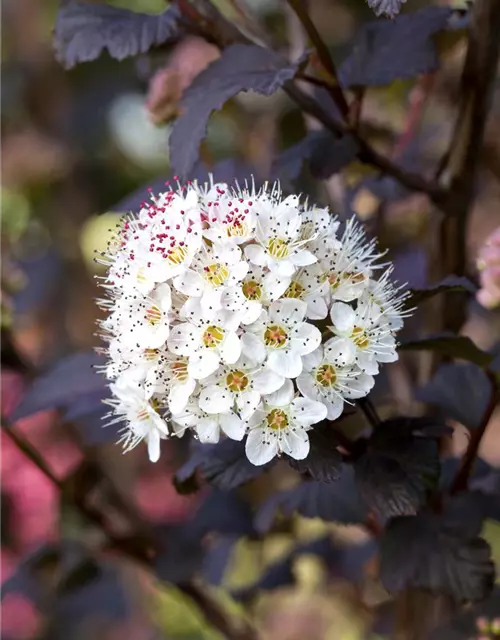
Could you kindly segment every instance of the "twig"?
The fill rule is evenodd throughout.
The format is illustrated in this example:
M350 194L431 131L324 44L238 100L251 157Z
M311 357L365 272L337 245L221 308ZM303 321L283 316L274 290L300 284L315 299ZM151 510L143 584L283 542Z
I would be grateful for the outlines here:
M486 121L491 102L500 50L500 2L496 0L476 0L472 7L469 32L468 47L462 75L459 113L441 178L441 183L448 188L448 196L442 204L442 210L449 215L443 222L441 230L441 252L444 257L444 270L448 273L464 274L466 269L466 242L467 216L474 197L474 189ZM457 331L465 320L465 297L461 294L447 294L444 299L444 330Z
M354 94L354 98L350 105L349 110L349 114L348 118L349 122L353 129L359 132L363 102L366 91L366 87L358 87L353 90Z
M467 448L461 460L459 468L450 489L450 493L453 494L465 490L468 484L468 480L477 456L480 444L498 401L498 394L496 388L496 382L493 374L489 374L491 386L491 393L488 405L484 413L482 421L479 427L472 432Z
M307 113L314 117L336 136L352 135L359 144L358 159L363 163L372 165L394 178L409 190L427 193L436 204L442 203L446 195L446 191L438 183L429 181L418 174L407 171L379 153L358 134L338 121L323 109L319 103L292 82L284 84L284 91Z
M393 151L392 157L395 159L401 155L414 138L421 120L426 103L435 78L434 74L429 73L422 76L421 77L410 93L409 104L404 130L398 139Z
M109 527L106 517L99 511L86 503L85 498L74 495L69 495L74 505L89 521L94 523L105 536L110 544L111 548L134 560L146 568L151 568L151 559L155 554L155 546L154 541L147 539L142 535L132 538L122 538L115 535ZM224 637L230 640L257 640L258 636L251 625L245 620L235 619L222 608L216 600L201 587L191 583L179 585L179 589L194 600L209 622L222 633ZM62 493L65 489L65 483L56 477L40 453L21 435L10 425L3 423L2 427L9 437L26 456Z
M339 83L336 69L327 47L312 21L302 0L288 0L289 4L296 14L302 24L315 48L320 62L332 81L332 84L326 84L326 88L329 92L343 117L347 120L349 113L349 107L343 91Z
M10 425L2 420L2 429L14 443L23 454L61 491L64 487L64 483L56 477L52 470L40 453L21 435Z
M373 404L369 398L365 397L358 400L357 403L363 412L370 423L372 427L376 427L380 425L381 421Z

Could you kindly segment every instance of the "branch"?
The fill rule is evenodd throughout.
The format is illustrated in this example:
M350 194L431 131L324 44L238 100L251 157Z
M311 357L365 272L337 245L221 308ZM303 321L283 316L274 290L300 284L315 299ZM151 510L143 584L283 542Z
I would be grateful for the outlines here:
M448 190L448 196L442 204L442 210L450 216L444 220L441 231L441 251L444 256L446 273L464 274L466 270L466 242L467 216L474 197L474 190L487 116L490 109L500 50L500 2L496 0L476 0L472 6L469 32L468 47L461 80L461 96L458 117L442 173L441 182ZM460 294L449 294L445 297L444 316L444 330L457 331L465 320L465 297Z
M490 372L489 377L491 385L491 396L480 426L472 432L469 443L460 463L459 469L451 486L450 493L454 494L467 489L468 480L477 456L480 444L498 401L498 394L496 388L496 382L494 376Z
M371 145L358 134L338 121L323 109L321 105L292 82L288 82L283 87L286 93L300 106L302 110L314 117L336 136L350 135L355 138L359 146L358 159L365 164L369 164L377 168L382 172L394 178L409 190L423 192L427 194L437 204L442 202L446 194L445 190L435 182L430 182L418 174L407 171L376 151Z
M326 87L343 117L347 120L349 115L349 106L342 89L339 83L336 69L327 47L311 19L302 0L288 0L291 7L296 14L313 44L316 50L319 60L330 78L331 84L327 82Z
M375 408L372 402L367 396L358 400L357 404L362 410L371 426L375 428L380 425L381 421Z

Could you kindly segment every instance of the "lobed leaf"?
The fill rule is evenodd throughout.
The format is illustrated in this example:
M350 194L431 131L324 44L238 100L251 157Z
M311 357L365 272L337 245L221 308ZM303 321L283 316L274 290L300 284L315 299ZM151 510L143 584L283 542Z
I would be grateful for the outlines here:
M411 297L408 298L405 303L405 308L410 308L420 304L424 301L440 293L459 292L464 291L473 294L476 292L476 288L468 278L453 275L449 275L441 281L424 289L411 289Z
M89 2L69 2L60 8L57 16L53 43L56 59L68 69L79 63L94 60L106 49L110 56L118 60L144 53L154 47L176 38L181 34L180 20L181 15L176 5L172 5L164 12L157 15L138 13L101 3Z
M117 433L124 423L118 423L105 428L104 416L110 409L103 404L103 399L110 395L103 378L94 369L104 363L104 358L90 351L72 354L64 358L53 367L35 379L17 407L8 418L11 423L45 410L60 409L65 420L73 422L86 445L93 446L116 441Z
M331 482L338 479L342 471L342 457L337 448L339 443L335 435L335 431L329 423L322 425L318 425L309 432L310 451L307 457L303 460L296 460L290 457L288 461L291 467L303 474L307 474L315 480L323 482Z
M176 473L174 477L174 483L178 491L182 493L191 485L195 473L199 470L208 483L224 491L229 491L256 478L273 465L273 461L260 467L253 465L246 456L244 442L239 442L229 439L225 439L216 444L203 444L195 443L190 457L187 461Z
M339 479L332 483L327 483L312 481L303 482L293 489L278 493L270 497L258 510L255 521L255 527L260 532L268 531L273 523L276 511L279 510L287 517L296 512L307 518L321 518L327 521L333 521L345 524L360 524L366 520L366 507L358 491L355 481L352 467L344 465Z
M482 367L487 367L493 359L492 355L480 349L469 337L447 333L443 333L426 337L422 339L408 342L400 344L399 350L426 350L435 351L444 355L458 359L465 360L476 364Z
M352 52L339 68L339 81L346 87L387 85L396 80L408 79L423 73L434 71L438 66L438 58L436 48L431 38L436 33L446 28L453 11L449 7L431 6L412 13L397 17L394 21L386 20L371 22L363 26L355 40Z
M482 516L474 496L470 494L457 497L447 504L442 514L425 512L415 516L404 516L391 519L380 540L380 577L385 588L395 594L409 587L421 588L436 593L446 593L458 601L474 601L484 599L493 588L495 576L489 546L485 540L479 537L482 524Z
M435 487L439 478L440 468L437 439L450 430L434 418L396 418L381 423L375 430L367 442L366 450L356 461L354 465L356 480L360 492L367 504L383 517L388 517L398 515L415 514L421 506L425 504L427 491Z
M442 365L431 380L423 387L417 391L417 399L437 407L441 412L443 417L450 418L459 422L470 429L475 429L480 426L494 390L488 377L482 369L473 363L453 363Z
M344 136L337 138L330 133L322 131L314 131L309 133L299 142L280 154L273 164L271 174L285 184L290 184L298 178L304 163L308 163L313 176L319 179L326 179L340 171L356 158L359 148L355 139L350 136Z
M170 153L172 166L175 172L184 178L188 178L197 161L199 146L205 136L208 120L212 111L221 109L225 102L240 92L252 90L267 96L278 90L284 83L293 78L302 61L289 62L274 51L255 45L233 44L225 49L219 58L198 75L185 93L181 105L183 114L174 122L170 137Z

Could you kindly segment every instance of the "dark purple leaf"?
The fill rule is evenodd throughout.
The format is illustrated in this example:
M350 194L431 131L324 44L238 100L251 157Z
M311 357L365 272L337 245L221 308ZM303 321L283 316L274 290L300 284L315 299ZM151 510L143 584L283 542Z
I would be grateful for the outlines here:
M433 6L424 8L413 13L400 16L393 20L381 20L365 24L361 29L355 41L352 53L343 63L339 70L340 81L345 87L382 85L389 84L395 80L412 78L420 74L434 71L438 65L438 56L431 36L446 28L453 11L447 7Z
M473 294L476 292L476 288L471 281L467 278L453 275L449 275L439 282L422 289L411 289L411 296L406 302L405 306L408 308L413 307L420 304L424 301L440 293L457 292L464 291Z
M275 517L276 511L280 511L287 517L296 512L307 518L320 518L327 521L334 521L346 524L359 524L364 522L366 518L366 507L361 498L356 486L352 467L344 464L340 477L334 483L327 483L311 481L304 482L292 489L272 495L258 510L255 522L256 529L261 532L265 532L271 528Z
M355 463L356 480L361 494L367 504L383 517L398 515L415 514L426 501L426 492L436 486L440 471L437 438L450 430L433 418L396 418L382 423L376 428L366 444L366 450Z
M32 415L40 411L56 408L69 408L74 400L79 402L82 397L91 394L98 394L104 389L104 380L95 370L95 366L103 365L103 358L92 352L80 352L69 356L60 361L56 366L35 380L26 393L20 404L9 418L11 422Z
M61 7L57 16L53 42L56 58L68 69L79 63L94 60L106 49L110 56L118 60L144 53L153 47L162 44L179 36L181 32L179 27L180 13L176 5L171 5L165 12L157 15L138 13L100 3L90 2L69 2Z
M215 444L203 444L195 443L190 458L175 474L175 487L182 492L185 486L189 485L195 473L199 470L208 483L224 491L229 491L256 478L269 468L274 462L258 467L250 463L245 453L245 443L227 439Z
M304 474L308 474L312 479L323 482L331 482L337 480L341 473L342 469L342 457L337 448L338 442L331 424L327 423L324 425L318 425L309 432L310 451L307 457L303 460L295 460L289 457L289 463L291 467Z
M356 158L358 151L358 146L355 140L349 136L345 136L338 138L329 133L321 131L314 131L306 135L300 142L281 153L274 163L272 169L271 174L277 179L288 185L299 177L303 164L308 163L313 176L320 179L326 179L340 171Z
M418 340L402 343L399 347L400 350L425 350L434 351L456 359L465 360L476 364L482 367L487 367L493 359L492 355L480 349L469 337L447 333L432 335Z
M398 593L409 587L421 588L436 593L448 594L458 601L472 601L484 599L493 588L495 576L494 566L491 561L489 545L479 536L482 524L482 515L477 508L477 501L473 495L459 496L446 505L442 514L424 512L416 516L405 516L391 519L380 540L380 577L385 588L392 593Z
M212 111L221 109L225 102L240 92L251 90L267 96L275 92L287 81L292 79L300 66L301 60L291 63L275 52L256 45L234 44L224 50L220 58L212 63L202 72L195 79L184 95L181 105L183 113L173 125L170 137L170 151L171 161L174 172L186 179L191 177L191 172L197 161L199 146L205 136L208 120Z
M417 398L421 401L436 406L441 412L443 417L450 418L459 422L470 429L474 429L480 426L494 390L488 377L484 371L476 365L471 363L454 363L442 365L431 380L422 388L417 391Z

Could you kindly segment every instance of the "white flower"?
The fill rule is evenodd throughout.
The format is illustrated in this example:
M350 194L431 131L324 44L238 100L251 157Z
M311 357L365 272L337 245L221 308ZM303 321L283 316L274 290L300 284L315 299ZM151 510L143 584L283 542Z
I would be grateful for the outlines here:
M240 283L248 271L248 263L241 259L241 250L235 246L233 251L226 251L221 247L214 246L200 255L185 271L174 279L174 285L178 291L192 298L199 298L201 313L206 316L214 316L217 311L227 304L227 297L233 292L237 293L241 291ZM223 294L226 294L223 302Z
M126 216L99 261L108 267L107 275L99 278L106 295L98 301L105 314L99 328L108 362L100 368L111 382L111 422L128 422L122 440L127 450L142 439L147 440L151 459L158 459L160 440L170 433L179 437L188 429L202 442L217 442L221 436L241 440L250 428L246 446L250 461L260 465L283 451L296 458L306 457L309 447L306 429L326 416L333 420L341 414L344 404L369 393L380 363L397 359L395 336L409 312L406 308L407 293L392 281L392 267L380 263L375 241L366 239L362 226L352 219L339 232L339 222L327 208L319 208L296 196L283 197L279 183L256 190L254 183L235 189L211 179L209 184L170 187L142 203L139 211ZM324 329L330 329L334 336L322 343ZM334 326L325 327L328 313ZM293 397L297 387L304 397Z
M263 465L282 452L296 459L303 459L307 457L310 447L307 432L313 424L325 419L327 412L325 405L307 398L300 397L294 398L293 383L288 379L281 389L265 397L263 403L251 417L248 422L248 434L245 447L247 458L255 465Z
M220 438L221 432L231 439L238 440L242 440L246 431L246 424L233 410L229 410L224 413L216 414L210 414L204 411L200 407L196 401L187 405L183 411L172 416L173 430L180 438L186 429L193 428L201 443L217 443Z
M258 243L246 245L245 256L254 264L267 267L276 274L287 277L291 277L298 267L312 264L318 260L305 246L309 238L305 239L300 236L302 221L299 209L299 199L295 196L291 196L280 202L276 202L273 198L261 197L255 205L256 227L255 238Z
M290 281L288 286L281 296L283 298L299 299L305 302L307 306L306 317L312 320L320 320L326 318L328 314L328 306L326 301L324 281L322 270L318 264L315 264L301 269L295 273Z
M377 280L370 279L368 286L366 290L358 301L358 309L360 310L371 305L377 305L392 330L396 332L402 328L404 319L410 316L415 309L405 309L405 303L410 296L410 292L406 290L404 285L396 286L391 279L394 269L391 265Z
M160 457L160 439L166 439L169 434L167 424L158 412L159 404L146 398L141 390L133 387L122 381L122 383L115 383L110 385L114 398L106 401L113 409L112 413L105 417L113 419L108 421L106 426L120 422L124 419L128 420L120 441L124 447L125 452L129 451L142 441L146 440L150 460L155 463Z
M206 195L205 199L206 207L206 220L209 226L203 231L203 235L214 243L223 245L239 245L252 240L255 226L255 217L254 213L255 199L251 194L245 193L236 194L230 191L226 184L217 184Z
M357 311L345 303L337 302L332 305L330 315L333 325L332 330L339 338L334 341L329 342L330 348L334 348L341 362L345 364L357 363L360 368L367 373L373 375L378 373L378 362L392 362L397 360L396 343L389 324L382 314L379 306L374 304L367 304Z
M244 354L258 363L266 362L266 366L272 371L286 378L293 378L301 374L302 368L302 356L311 352L321 343L321 334L318 328L304 320L307 307L306 303L300 300L286 299L270 303L269 312L263 311L258 321L248 326L241 339Z
M337 355L336 340L332 339L323 346L318 347L314 352L304 357L304 371L297 379L297 385L300 391L304 396L323 403L327 409L327 416L328 420L334 420L342 414L345 399L349 400L366 396L374 385L374 377L363 372L355 365L339 365Z
M241 355L241 343L236 331L240 319L229 312L220 311L214 319L204 319L199 316L191 317L189 322L181 322L172 329L168 339L169 350L176 355L189 357L188 370L190 376L196 379L205 378L217 370L221 362L229 364L235 363Z
M359 298L368 287L370 278L375 262L382 254L376 251L375 241L368 241L362 228L355 218L351 218L346 224L344 231L340 239L328 235L317 241L314 251L318 257L323 273L322 279L326 284L325 293L329 294L329 300L349 302Z
M227 365L221 366L216 374L204 380L200 395L199 403L201 408L209 414L223 414L231 410L235 407L238 415L247 419L255 410L261 399L262 395L271 393L279 389L285 383L285 378L262 366L254 366L251 361L241 357L238 362L231 366Z
M126 339L130 344L142 349L153 348L158 348L164 345L169 334L169 312L171 308L171 294L169 284L160 284L148 297L142 297L141 294L131 296L125 299L126 305L122 305L117 312L119 317L115 320L119 323L122 339Z

